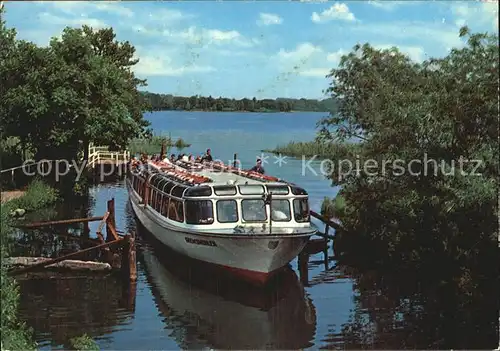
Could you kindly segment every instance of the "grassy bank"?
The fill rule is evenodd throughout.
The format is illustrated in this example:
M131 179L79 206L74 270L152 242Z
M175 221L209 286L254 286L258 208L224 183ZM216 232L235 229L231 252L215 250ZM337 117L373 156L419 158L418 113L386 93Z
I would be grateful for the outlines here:
M0 229L2 262L1 263L1 297L2 309L1 332L2 348L13 350L32 350L36 348L36 344L32 340L31 332L22 321L18 319L17 315L19 299L19 291L15 280L7 275L3 258L8 256L9 252L8 237L13 231L11 226L12 222L11 211L21 208L27 211L32 211L40 209L57 201L58 197L57 191L51 188L41 181L35 180L28 187L24 195L6 202L1 205L1 225Z
M325 143L317 141L301 142L293 142L283 145L279 145L274 149L266 149L261 151L265 152L299 158L304 157L311 157L316 156L321 159L330 158L335 158L348 153L355 153L359 147L358 144L346 143Z

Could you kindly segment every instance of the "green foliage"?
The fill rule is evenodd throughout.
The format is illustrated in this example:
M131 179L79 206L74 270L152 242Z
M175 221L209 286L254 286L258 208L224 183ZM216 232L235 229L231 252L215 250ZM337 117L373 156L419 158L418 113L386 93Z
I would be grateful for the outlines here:
M86 351L98 351L99 349L98 345L97 344L92 338L85 334L84 335L70 339L70 343L73 350Z
M163 143L165 146L165 152L167 155L172 147L176 147L179 151L192 145L187 143L180 138L174 142L170 137L164 137L155 135L147 138L135 138L131 140L128 146L128 150L133 154L140 154L145 153L149 155L155 154L159 154Z
M7 202L6 206L13 209L18 208L24 209L28 211L32 211L43 208L54 203L58 200L59 195L57 190L49 186L41 180L36 179L29 184L24 195L18 198L13 199Z
M362 165L368 159L379 161L379 168L375 175L362 169L358 175L354 173L340 178L337 170L333 170L331 177L333 184L343 186L341 193L346 203L345 210L340 219L349 234L338 235L336 242L337 255L357 253L365 259L384 264L396 265L400 262L417 265L426 260L449 260L454 266L481 269L491 273L491 263L486 263L495 257L497 229L497 200L499 155L498 150L498 36L486 34L469 34L467 29L462 29L461 34L467 37L467 44L461 49L453 49L448 56L417 64L394 48L380 51L367 44L355 46L352 52L342 58L339 67L331 71L332 83L328 91L338 102L338 112L321 121L318 141L331 142L356 137L362 140L358 154L346 157L354 163L358 157ZM382 173L381 161L403 160L406 166L411 160L422 160L425 153L428 159L437 160L438 164L413 163L414 176L407 171L400 175L390 163ZM481 175L463 175L457 167L461 156L467 159L482 160ZM439 169L441 161L447 171L456 163L454 175L446 175ZM474 163L466 163L463 170L468 173L472 171ZM422 172L427 168L427 176Z
M2 258L1 265L1 309L2 315L0 328L2 340L2 346L10 350L32 350L36 349L36 345L32 340L32 333L23 322L19 321L17 317L19 294L18 286L14 279L8 275L3 258L8 256L8 238L10 233L12 233L11 220L9 213L14 209L19 208L23 208L28 211L32 211L40 209L53 203L57 200L57 192L39 180L34 180L28 187L25 194L21 198L14 199L2 204L0 208L1 222L0 221L1 251Z
M70 159L76 155L79 150L85 150L90 142L119 148L127 145L130 139L140 135L148 124L143 117L143 113L148 107L137 88L146 85L145 81L136 78L131 69L138 61L134 59L135 49L127 42L117 42L112 28L96 30L84 25L81 29L65 28L60 38L53 38L48 47L39 47L32 43L15 39L15 31L6 28L3 21L0 30L0 42L5 43L6 50L2 49L2 59L0 84L4 89L0 103L0 112L2 119L2 139L8 136L17 137L23 145L31 146L36 152L36 158L65 158Z
M342 143L334 142L330 143L319 140L304 142L291 142L285 145L280 145L271 150L263 150L263 152L267 152L275 154L280 154L297 158L317 156L319 159L326 158L340 158L345 157L346 154L355 154L359 148L359 144L348 143L346 142Z
M345 216L346 207L346 203L344 198L340 194L333 199L326 197L325 196L321 206L321 215L322 215L328 218L336 218Z
M329 112L335 110L335 101L330 98L322 100L310 99L291 99L287 98L267 99L257 100L256 98L250 99L246 98L238 100L220 97L218 98L198 96L185 97L145 92L143 95L144 99L151 105L153 110L184 110L188 111L192 110L203 111L239 111L262 112L283 112L298 111Z

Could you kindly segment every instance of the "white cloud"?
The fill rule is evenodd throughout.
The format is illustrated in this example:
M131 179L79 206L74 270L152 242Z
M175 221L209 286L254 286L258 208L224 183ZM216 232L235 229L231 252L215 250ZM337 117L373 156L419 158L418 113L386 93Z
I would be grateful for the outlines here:
M305 69L298 72L299 75L309 77L315 77L324 78L330 73L331 69L327 68L312 68L308 69Z
M322 53L323 49L308 42L304 43L300 43L294 50L288 51L282 49L278 52L277 57L281 60L292 62L302 61L306 60L313 55L317 53Z
M256 22L257 25L262 26L277 25L282 23L283 19L279 16L275 14L267 13L259 13L259 18Z
M461 3L457 4L452 7L452 12L455 17L454 23L457 27L461 27L467 24L473 30L478 27L485 27L489 29L498 29L498 2L493 2L471 3Z
M319 14L317 12L313 12L311 19L314 23L320 23L329 21L333 20L354 21L355 17L353 13L349 10L348 6L344 3L336 3L330 7Z
M48 25L69 26L76 26L87 25L97 29L106 27L107 25L105 22L99 19L86 17L72 18L59 17L47 12L44 12L39 15L39 20Z
M141 55L138 64L133 69L136 74L142 76L180 76L191 73L206 73L216 71L212 66L203 66L195 64L190 64L177 67L171 58L167 56L161 56L152 57L154 56Z
M336 65L338 65L342 56L347 54L347 51L341 49L335 52L329 53L328 53L326 57L327 61L332 63Z
M160 21L167 24L171 24L174 22L178 22L184 20L190 19L195 17L194 15L185 13L181 11L173 9L161 9L152 14L150 12L148 16L149 20Z
M199 28L195 26L191 26L185 30L165 30L161 31L161 34L166 37L173 39L181 39L184 43L204 46L208 46L212 44L217 45L232 44L243 47L251 47L258 44L258 40L245 38L242 34L234 30L225 31L217 29L213 29Z
M110 14L129 18L134 16L134 12L130 9L115 2L110 2L100 1L96 2L86 1L61 1L43 2L41 1L37 4L45 6L51 6L55 9L66 14L77 16L87 13L87 14L99 12L104 12Z
M403 5L412 5L420 3L416 1L401 1L381 0L369 0L368 3L370 5L381 9L387 11L391 11Z

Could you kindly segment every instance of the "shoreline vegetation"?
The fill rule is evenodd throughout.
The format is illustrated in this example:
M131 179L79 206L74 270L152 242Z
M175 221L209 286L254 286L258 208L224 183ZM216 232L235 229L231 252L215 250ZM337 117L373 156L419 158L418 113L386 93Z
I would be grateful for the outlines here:
M300 98L302 99L288 98L266 99L247 98L241 99L231 99L222 97L214 98L212 96L206 97L197 95L189 97L177 96L169 94L160 94L148 92L142 92L143 99L150 105L152 111L169 111L173 110L184 111L217 112L256 112L263 113L286 112L333 112L336 108L336 104L334 99L328 98L321 100Z
M357 143L351 143L347 142L337 143L338 142L328 143L315 140L314 141L298 142L293 141L283 145L279 145L273 149L266 149L260 150L263 152L297 158L307 157L308 158L317 156L318 160L325 159L339 159L346 156L348 154L354 154L360 150L361 146Z
M14 231L12 225L14 220L10 214L17 209L22 209L28 212L39 210L57 202L59 197L58 192L44 183L38 180L34 180L27 188L25 193L21 196L4 202L0 205L1 221L1 251L2 255L1 268L1 292L2 314L1 328L2 342L2 349L17 350L36 350L36 344L32 339L32 331L27 327L25 323L18 318L19 288L14 278L8 276L4 258L8 257L10 252L11 242L10 237Z
M130 151L131 155L145 153L149 155L155 154L159 154L163 143L165 146L165 154L168 155L171 151L172 148L176 148L180 153L184 149L192 146L181 138L174 141L170 136L166 137L155 135L147 138L135 138L131 140L128 146L128 150Z
M15 220L12 215L16 210L21 209L25 212L32 212L42 210L60 201L60 195L59 191L40 180L34 179L27 187L23 195L2 202L0 206L1 224L0 231L1 241L1 302L2 306L1 335L2 350L36 350L37 346L33 339L33 332L18 316L18 309L20 296L19 287L15 279L8 275L4 259L10 256L12 245L12 239L11 237L15 230L13 226ZM70 339L69 343L74 350L98 350L99 348L93 339L86 335L83 335L77 338Z

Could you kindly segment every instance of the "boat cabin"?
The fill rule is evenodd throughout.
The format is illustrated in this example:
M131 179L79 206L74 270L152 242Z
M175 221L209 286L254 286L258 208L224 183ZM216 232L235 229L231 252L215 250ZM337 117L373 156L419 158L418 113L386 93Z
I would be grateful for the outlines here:
M164 219L188 226L193 226L201 230L215 227L220 228L233 228L238 225L249 224L261 225L268 222L271 217L273 227L304 227L310 225L310 219L307 191L297 186L283 181L277 182L258 181L251 179L241 183L239 179L234 181L235 174L223 173L234 180L223 181L214 174L215 182L210 179L207 172L197 176L199 181L195 182L190 178L182 177L182 171L178 174L174 171L166 172L160 171L154 167L144 166L129 170L128 180L130 189L139 197L142 203L147 205ZM270 193L271 196L266 203L266 198Z

